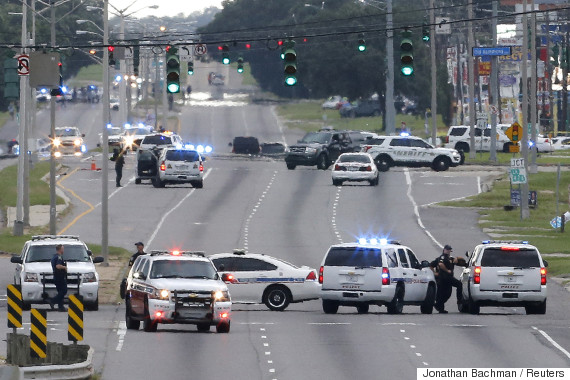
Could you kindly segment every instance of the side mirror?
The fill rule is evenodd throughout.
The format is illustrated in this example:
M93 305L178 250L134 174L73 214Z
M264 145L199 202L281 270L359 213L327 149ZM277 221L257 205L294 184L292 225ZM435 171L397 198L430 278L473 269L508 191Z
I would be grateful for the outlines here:
M230 142L229 141L228 146L232 147L230 146L233 146L232 142Z
M220 264L219 268L218 266L218 271L223 272L225 270L225 266L224 264Z
M140 272L137 272L133 274L133 277L137 279L144 280L146 280L146 275L145 277L144 273Z
M104 261L104 257L100 256L98 256L93 258L93 262L94 264L98 263L102 263Z
M548 267L548 262L545 260L543 260L544 266L547 267Z
M92 254L93 254L91 250L87 250L87 252L88 256L92 256Z
M466 251L465 254L468 259L470 256L470 255L469 251Z
M22 264L23 262L21 257L19 256L12 256L11 259L11 263L13 263Z
M423 268L428 268L430 265L429 261L425 260L423 260L420 265L422 269Z
M85 137L85 134L80 135L83 137Z

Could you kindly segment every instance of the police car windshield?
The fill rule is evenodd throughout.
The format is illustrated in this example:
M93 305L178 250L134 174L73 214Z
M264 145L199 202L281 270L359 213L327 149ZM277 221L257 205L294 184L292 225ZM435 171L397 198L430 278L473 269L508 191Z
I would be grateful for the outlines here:
M108 135L113 136L120 135L121 133L121 129L119 128L110 128L112 129L108 129Z
M343 155L339 157L339 162L345 162L364 163L370 163L370 159L368 156L364 155Z
M374 249L358 247L333 247L329 252L325 261L325 266L339 266L362 267L382 267L382 257L380 249Z
M76 129L72 129L71 128L67 129L56 130L56 135L60 137L77 136L79 135Z
M142 144L161 145L168 145L172 144L172 139L169 137L160 135L158 136L147 136L143 139Z
M177 161L194 162L199 161L199 154L195 151L174 150L170 150L166 152L166 160L173 161Z
M150 129L146 128L132 128L134 129L129 129L125 130L125 133L128 135L146 135L150 133Z
M183 260L158 260L153 263L150 273L150 278L154 279L165 278L188 278L211 279L216 279L217 273L212 264L208 262Z
M301 142L306 143L318 143L325 144L329 142L331 137L330 133L322 132L313 132L305 135L301 141Z
M35 246L31 246L26 257L26 262L50 262L56 252L56 245L37 245ZM85 247L81 245L64 245L64 249L63 260L70 262L88 262L90 259Z
M520 248L520 250L503 250L500 248L487 248L484 252L481 261L481 266L486 267L506 267L529 268L535 268L540 267L540 262L538 252L532 248Z

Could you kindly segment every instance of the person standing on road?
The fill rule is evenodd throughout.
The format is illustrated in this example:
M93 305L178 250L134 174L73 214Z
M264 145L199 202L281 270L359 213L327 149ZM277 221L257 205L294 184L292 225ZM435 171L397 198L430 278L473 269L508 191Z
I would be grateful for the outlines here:
M146 252L144 252L144 245L142 242L138 242L134 244L136 245L137 251L133 254L129 260L129 267L133 267L132 266L138 257L142 255L146 255ZM127 278L124 278L121 283L120 286L120 295L122 299L125 299L127 286Z
M63 312L67 310L64 306L64 298L67 293L67 265L63 258L64 246L59 243L56 247L56 252L52 258L51 263L53 271L53 280L56 287L57 294L54 298L48 299L51 309L54 310L54 304L58 303L58 311Z
M457 287L457 301L459 304L462 300L462 285L460 281L454 277L454 266L459 263L458 259L450 256L452 249L451 245L446 244L441 255L434 260L430 265L435 274L437 283L437 290L436 301L434 307L439 313L448 313L445 309L445 304L452 294L453 287Z
M116 187L122 187L120 183L122 178L122 170L125 163L124 155L124 151L119 151L119 149L118 148L114 148L113 155L110 160L115 162L116 180Z

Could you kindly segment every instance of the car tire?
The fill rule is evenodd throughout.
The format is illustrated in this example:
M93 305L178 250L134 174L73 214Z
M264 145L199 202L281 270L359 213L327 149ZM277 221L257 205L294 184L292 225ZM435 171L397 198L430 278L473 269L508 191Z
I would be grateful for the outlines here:
M384 172L388 171L392 165L392 160L389 156L385 155L378 155L374 161L379 171Z
M429 284L427 289L426 296L423 302L420 306L420 310L422 314L432 314L433 312L434 305L436 293L435 287L433 284Z
M464 153L469 153L470 149L469 145L467 143L463 142L460 142L456 144L455 147L456 150L466 152Z
M344 181L338 180L334 180L334 179L332 180L333 186L342 186L343 182Z
M203 188L203 180L200 181L192 182L192 186L199 189Z
M365 303L361 303L356 306L357 312L359 314L367 314L369 310L369 304Z
M141 184L142 181L141 178L136 178L135 180L135 184Z
M145 300L144 315L143 326L143 330L146 332L157 332L158 322L154 321L150 318L150 316L148 308L148 300Z
M132 314L130 303L131 302L127 300L126 305L125 317L126 325L127 329L134 330L138 330L140 327L140 321L133 319Z
M91 311L98 311L99 309L99 302L98 295L96 299L96 300L92 302L89 302L85 304L85 309Z
M159 179L161 178L156 177L152 179L152 181L153 187L158 188L163 188L165 187L165 183L164 182Z
M395 294L393 300L388 304L387 305L388 313L391 314L401 314L403 311L405 291L405 289L403 285L397 285Z
M288 163L285 165L287 165L287 169L292 170L293 170L297 167L295 166L297 165Z
M321 170L326 170L328 167L327 162L327 158L325 154L323 153L322 153L318 156L317 161L317 168Z
M542 315L546 313L546 300L537 304L535 303L530 303L532 304L525 305L525 310L527 315L534 314L542 314Z
M468 309L470 314L477 315L480 313L480 305L476 302L470 297L469 296L468 303Z
M229 333L230 331L230 323L229 321L227 322L221 322L216 325L216 332L219 333Z
M338 310L339 306L339 302L337 301L331 300L327 300L323 299L322 302L322 306L324 313L329 314L336 314Z
M26 302L22 302L22 309L23 311L27 311L31 310L31 303Z
M458 152L460 156L460 160L459 165L464 165L465 161L465 155L463 151L461 150L458 151Z
M370 185L373 186L378 186L379 182L379 177L377 177L373 180L369 181Z
M288 288L284 286L278 285L274 285L267 288L264 293L263 299L265 304L270 310L275 311L281 311L285 310L291 301L291 294Z
M201 324L197 324L197 330L200 332L208 332L210 329L210 324L208 323L199 323Z
M433 170L440 172L441 171L446 171L448 170L450 165L449 158L445 157L438 157L433 161L432 166Z

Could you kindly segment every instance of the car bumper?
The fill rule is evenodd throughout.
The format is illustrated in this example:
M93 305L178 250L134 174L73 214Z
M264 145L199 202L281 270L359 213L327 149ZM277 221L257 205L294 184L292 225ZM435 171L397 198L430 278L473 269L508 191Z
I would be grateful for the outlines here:
M50 299L58 293L54 284L46 284L45 289L41 283L22 283L22 301L28 303L43 303L45 299L44 291ZM92 302L98 299L98 282L94 282L92 283L84 283L79 286L79 292L76 284L68 284L68 288L67 295L72 294L78 294L84 297L83 298L84 302Z
M329 300L338 301L343 305L349 305L361 303L385 304L390 302L393 300L395 293L395 287L383 287L381 291L367 291L347 289L345 290L333 290L323 289L321 292L321 298L324 300Z
M215 302L212 307L177 307L175 303L167 300L148 299L148 306L150 319L159 323L186 323L190 324L207 323L214 325L224 321L229 321L231 317L231 302Z
M513 306L531 302L541 302L546 300L547 296L547 291L546 286L541 286L540 291L518 291L514 290L496 291L482 291L476 286L471 286L470 291L471 299L483 306ZM469 297L468 293L463 296Z
M315 154L290 154L285 157L286 164L290 164L308 166L312 166L317 164L317 155Z
M203 175L201 174L182 173L174 174L165 174L161 173L160 176L161 181L166 182L185 182L200 181L203 179Z
M378 174L373 172L359 172L341 171L337 171L333 170L332 173L332 180L353 181L368 181L375 180L378 176Z

